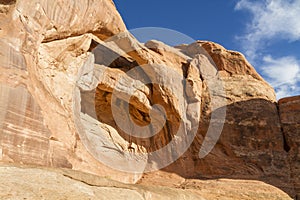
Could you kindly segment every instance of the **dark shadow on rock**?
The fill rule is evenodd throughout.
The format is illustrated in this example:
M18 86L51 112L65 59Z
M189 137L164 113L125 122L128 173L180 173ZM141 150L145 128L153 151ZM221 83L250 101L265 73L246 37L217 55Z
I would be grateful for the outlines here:
M253 99L245 101L235 102L226 106L226 117L222 133L214 148L207 156L202 159L199 158L199 152L211 121L210 119L211 115L209 102L202 101L202 114L197 135L189 148L179 159L169 166L163 169L163 171L175 173L185 178L200 179L217 179L222 178L233 179L258 180L274 186L282 190L294 198L299 194L300 188L295 187L296 175L291 168L298 160L291 160L289 154L286 150L287 143L283 133L280 121L278 107L276 103L263 99ZM114 120L111 113L110 102L99 105L102 109L106 108L107 112L102 111L98 112L104 119L97 118L107 124L114 125ZM92 96L88 104L94 109L93 103L95 91L91 91ZM216 113L225 108L220 108L212 112ZM122 137L126 140L128 139L119 132ZM99 96L96 92L96 103Z
M16 0L0 0L0 4L9 5L15 4L16 2Z
M197 135L187 152L178 160L163 170L168 172L175 173L185 178L206 179L217 179L221 178L253 180L258 180L274 186L284 191L294 198L300 193L299 188L294 188L295 174L292 174L287 152L284 150L285 144L276 103L271 102L263 99L252 99L252 100L237 102L231 104L226 107L227 113L225 122L221 136L213 150L204 158L200 159L198 154L210 122L210 116L202 114L202 116Z

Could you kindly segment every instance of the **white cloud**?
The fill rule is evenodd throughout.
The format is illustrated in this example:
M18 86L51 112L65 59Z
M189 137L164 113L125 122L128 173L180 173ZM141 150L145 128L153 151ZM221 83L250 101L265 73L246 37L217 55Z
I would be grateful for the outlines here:
M246 34L242 37L240 39L244 40L244 45L248 46L246 53L250 58L254 58L260 48L263 48L265 41L270 40L276 38L284 39L290 41L295 41L300 40L300 0L266 0L260 1L240 0L235 7L236 10L247 10L251 13L253 17L252 21L248 25Z
M252 17L247 25L245 34L238 38L244 47L244 52L251 63L262 63L262 67L261 69L263 77L275 88L278 99L286 96L290 96L300 94L300 62L295 57L289 56L279 58L275 58L269 55L263 55L264 50L275 41L282 40L289 42L300 41L300 0L264 0L260 1L244 0L240 0L235 7L236 10L245 10L251 13ZM279 49L279 51L284 51L284 49Z
M264 75L265 75L271 79L271 84L276 87L277 86L284 84L294 84L297 82L297 78L300 71L300 67L298 61L293 57L284 57L275 59L268 55L263 58L265 64L262 68Z
M274 59L269 55L263 58L264 64L265 65L261 68L264 76L276 90L277 98L279 99L283 97L295 95L299 93L300 91L299 84L300 86L300 64L295 57L289 57L291 56L279 58Z

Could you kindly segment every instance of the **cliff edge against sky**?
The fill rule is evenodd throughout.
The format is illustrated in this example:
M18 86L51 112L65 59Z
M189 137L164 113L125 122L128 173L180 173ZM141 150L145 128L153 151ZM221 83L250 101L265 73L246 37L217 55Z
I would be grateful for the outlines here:
M273 88L260 76L242 54L227 50L218 44L206 41L197 41L172 47L154 39L142 44L128 32L112 1L108 0L90 1L77 0L63 1L34 0L29 1L0 1L0 164L1 181L0 198L26 197L38 199L42 197L51 199L56 192L70 199L75 198L72 191L76 191L78 199L108 197L115 191L119 193L114 199L160 199L164 198L209 199L300 199L300 131L300 97L285 98L277 102ZM48 181L42 184L41 178Z

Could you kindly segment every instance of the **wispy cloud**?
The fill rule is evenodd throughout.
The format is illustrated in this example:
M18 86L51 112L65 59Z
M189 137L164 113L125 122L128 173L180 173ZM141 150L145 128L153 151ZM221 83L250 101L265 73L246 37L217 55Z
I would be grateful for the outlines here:
M247 25L244 35L238 37L245 48L244 52L251 62L258 63L263 66L261 69L263 75L271 84L275 88L277 95L277 99L286 96L294 95L300 92L299 82L300 76L300 63L296 57L288 56L277 58L275 58L269 55L264 55L262 51L275 41L283 40L289 42L300 41L300 0L265 0L261 1L241 0L235 6L235 10L245 10L251 13L252 18Z
M283 57L275 59L268 55L263 58L264 64L262 68L261 69L263 74L266 78L269 83L276 89L277 97L278 98L299 94L300 90L298 86L300 83L300 62L295 59L297 58L291 57Z
M252 14L253 18L251 22L247 25L247 29L245 35L241 37L248 46L246 54L251 57L255 57L257 51L264 47L268 41L275 38L280 39L284 39L289 41L293 41L300 40L300 0L268 0L260 1L240 0L235 7L236 10L247 10Z

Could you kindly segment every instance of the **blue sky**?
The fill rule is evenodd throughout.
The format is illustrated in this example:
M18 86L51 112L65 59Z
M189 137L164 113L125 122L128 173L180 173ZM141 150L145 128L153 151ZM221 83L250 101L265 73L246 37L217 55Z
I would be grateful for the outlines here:
M225 48L242 52L262 76L275 88L278 99L287 96L300 95L300 0L205 0L207 1L193 0L180 1L158 0L145 1L137 0L114 0L114 1L126 24L128 29L133 29L145 27L160 27L175 30L196 40L207 40L216 42L224 46ZM164 36L156 37L154 34L153 39L159 39L174 46L175 42L171 43L172 37Z

